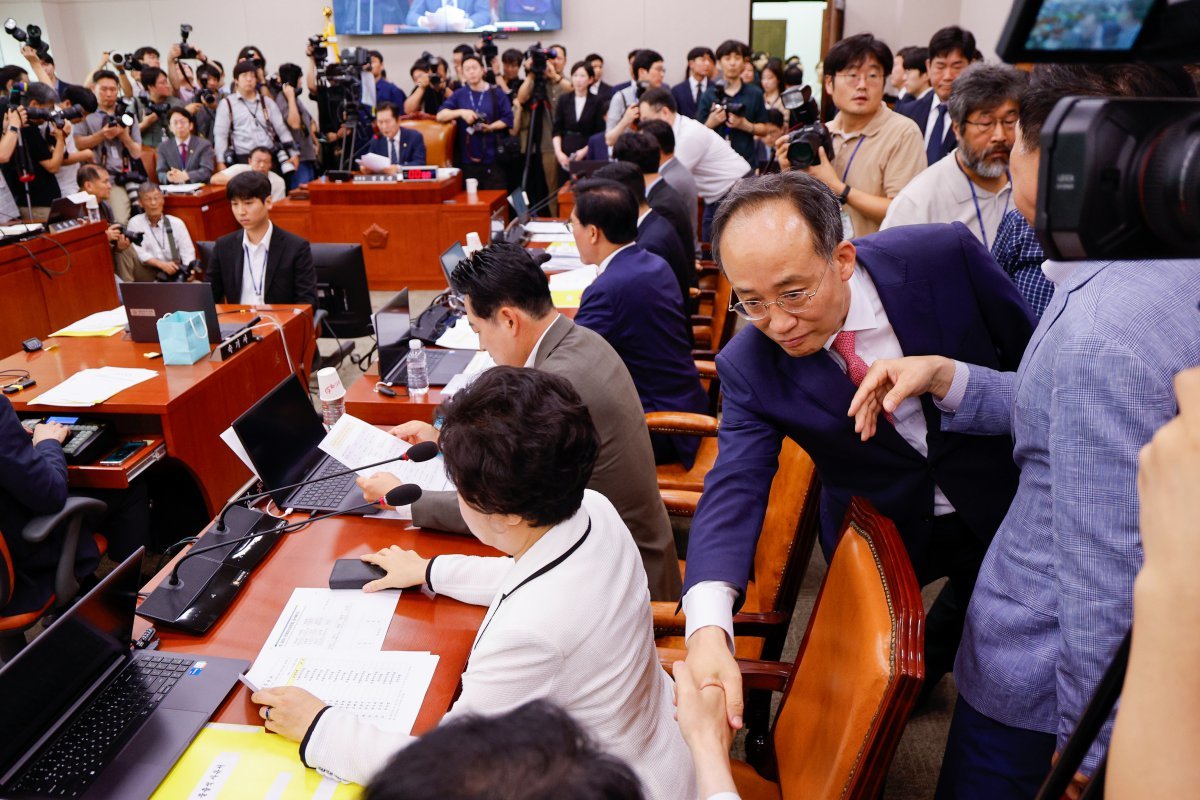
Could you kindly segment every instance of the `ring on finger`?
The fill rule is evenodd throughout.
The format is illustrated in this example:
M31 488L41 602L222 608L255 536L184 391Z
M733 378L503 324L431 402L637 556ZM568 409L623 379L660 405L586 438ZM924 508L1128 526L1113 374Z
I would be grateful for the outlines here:
M270 706L264 706L263 714L264 720L270 720L270 716L271 708Z

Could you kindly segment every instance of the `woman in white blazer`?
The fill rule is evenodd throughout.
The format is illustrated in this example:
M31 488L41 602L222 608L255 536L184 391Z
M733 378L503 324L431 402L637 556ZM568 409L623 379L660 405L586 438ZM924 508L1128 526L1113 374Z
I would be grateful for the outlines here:
M395 546L362 558L386 569L386 576L364 587L367 591L427 584L431 590L468 603L489 606L462 677L462 693L445 719L469 713L497 715L536 698L550 700L572 715L603 750L628 762L653 800L692 800L698 795L690 755L673 715L673 683L659 665L654 644L647 580L636 546L615 508L603 495L585 489L598 452L598 438L586 407L566 380L537 370L497 367L483 374L449 406L440 439L448 473L457 487L463 517L478 539L512 557L439 556L429 560ZM255 692L267 729L301 741L301 760L324 773L364 784L414 737L386 732L293 686Z

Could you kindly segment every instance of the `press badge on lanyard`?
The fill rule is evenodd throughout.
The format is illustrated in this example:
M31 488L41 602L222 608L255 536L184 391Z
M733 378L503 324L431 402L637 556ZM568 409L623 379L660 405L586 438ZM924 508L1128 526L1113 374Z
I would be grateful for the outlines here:
M854 232L853 223L844 205L840 211L844 241L854 238ZM842 181L844 185L847 181L847 177L854 159L865 140L865 136L861 134L843 172Z
M262 248L262 253L261 266L256 279L255 272L254 263L251 257L250 249L243 243L246 265L250 275L251 281L251 286L254 297L254 305L264 305L265 273L269 253L267 248Z

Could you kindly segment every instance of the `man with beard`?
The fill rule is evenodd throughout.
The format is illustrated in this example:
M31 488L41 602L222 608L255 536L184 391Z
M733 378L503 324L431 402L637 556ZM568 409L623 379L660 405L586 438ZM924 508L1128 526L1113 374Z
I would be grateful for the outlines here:
M935 163L910 182L891 203L880 229L913 224L961 221L989 250L995 240L1002 219L1011 206L1011 185L1008 172L1009 157L1014 143L1019 101L1026 82L1025 73L1006 65L988 65L980 63L971 66L957 79L948 104L952 127L959 146L950 156Z

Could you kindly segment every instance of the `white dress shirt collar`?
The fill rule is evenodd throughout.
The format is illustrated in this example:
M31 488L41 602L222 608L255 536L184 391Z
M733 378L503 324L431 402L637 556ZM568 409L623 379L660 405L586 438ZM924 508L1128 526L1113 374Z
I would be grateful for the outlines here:
M273 223L269 221L266 233L257 245L251 243L248 238L247 232L243 230L243 246L249 250L253 255L257 255L263 247L269 250L270 242L273 231Z
M880 326L871 303L862 286L862 268L857 266L848 283L848 287L850 294L850 304L845 322L838 333L843 331L856 332L875 329ZM824 346L826 350L831 349L836 333L827 340ZM823 280L829 281L837 278L836 274L832 276L827 274Z
M631 242L620 247L600 262L597 268L597 278L602 275L614 258L620 253L631 247L635 246L636 242Z
M637 226L639 230L643 222L652 210L651 208L647 207L646 211L640 214L637 220Z
M1046 260L1042 265L1042 270L1045 276L1050 282L1054 284L1056 290L1062 288L1072 276L1081 264L1086 262L1069 262L1050 260Z
M556 312L550 323L541 334L536 342L523 366L526 368L534 368L536 360L540 350L542 343L552 327L561 315Z
M699 81L689 75L689 86L691 95L694 97L697 87L699 86L702 92L707 89L709 83L707 78L702 81Z

